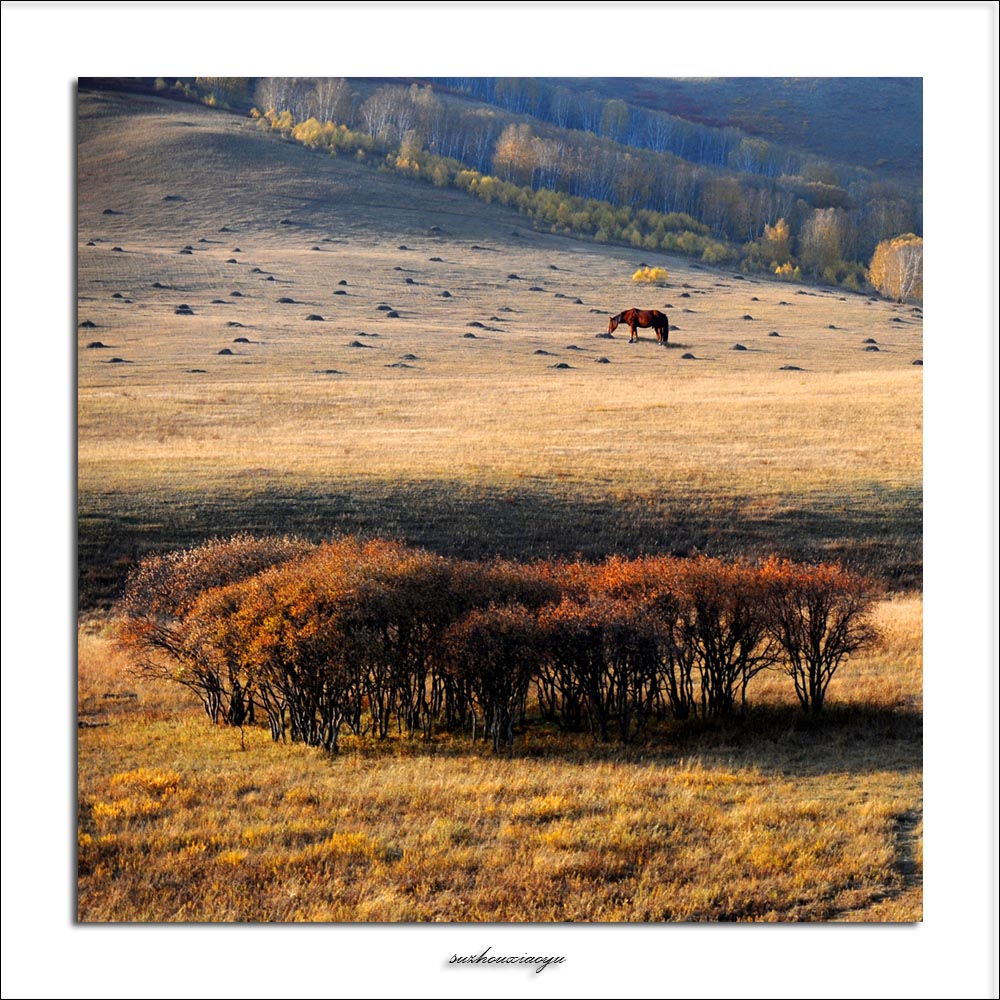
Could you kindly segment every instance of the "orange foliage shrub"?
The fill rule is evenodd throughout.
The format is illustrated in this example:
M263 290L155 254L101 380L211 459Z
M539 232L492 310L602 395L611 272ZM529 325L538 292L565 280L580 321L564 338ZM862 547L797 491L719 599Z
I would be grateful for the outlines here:
M816 715L822 710L828 685L837 669L848 656L874 643L879 638L870 617L879 590L874 582L833 564L805 565L772 558L760 569L766 612L767 628L784 653L783 668L792 678L800 704L807 714Z
M122 603L118 640L146 673L175 680L198 694L212 722L244 725L265 717L272 736L336 751L342 730L384 739L392 730L429 736L435 728L464 728L483 720L496 752L511 747L516 720L524 718L532 682L542 717L570 729L588 728L598 741L633 742L653 719L718 718L747 707L748 684L760 671L776 665L791 677L802 708L811 715L821 711L829 681L843 660L875 638L868 616L876 594L872 584L836 566L805 566L774 558L760 566L709 558L611 558L602 563L477 563L451 560L389 541L345 538L316 545L296 540L237 537L176 553L149 557L131 574Z

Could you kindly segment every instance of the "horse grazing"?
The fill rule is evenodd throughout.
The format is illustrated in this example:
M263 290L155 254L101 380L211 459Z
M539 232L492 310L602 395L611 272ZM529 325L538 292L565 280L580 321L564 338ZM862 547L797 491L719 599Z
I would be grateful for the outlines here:
M628 325L630 329L630 342L638 341L637 328L652 328L656 334L658 344L667 345L669 335L669 321L667 315L657 310L643 310L632 308L620 313L610 318L607 333L612 334L620 322Z

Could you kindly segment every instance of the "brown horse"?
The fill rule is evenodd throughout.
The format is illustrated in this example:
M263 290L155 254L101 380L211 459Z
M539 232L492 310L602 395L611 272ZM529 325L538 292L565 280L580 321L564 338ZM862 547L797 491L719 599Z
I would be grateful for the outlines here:
M608 326L608 333L612 334L620 322L628 325L630 329L630 342L638 341L637 328L652 328L656 334L658 343L666 347L669 335L669 321L667 315L657 310L643 310L632 308L620 313L610 318Z

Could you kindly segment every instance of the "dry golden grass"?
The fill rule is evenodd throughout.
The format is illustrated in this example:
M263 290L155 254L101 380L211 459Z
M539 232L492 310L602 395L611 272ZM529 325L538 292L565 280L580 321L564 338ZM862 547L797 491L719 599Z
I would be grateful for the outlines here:
M912 921L921 919L921 748L919 715L901 705L919 704L919 600L886 604L880 614L897 622L879 654L850 664L831 686L828 721L804 727L775 677L753 689L754 704L771 703L744 723L656 733L642 748L601 750L534 725L520 735L515 758L496 758L460 737L376 744L347 739L345 752L333 758L298 745L273 744L263 730L245 731L214 728L181 692L130 677L96 628L84 631L80 651L81 710L92 725L79 733L79 917L85 921L552 921L857 920ZM865 702L856 709L845 703L864 680Z
M681 259L579 243L530 230L525 219L429 186L421 188L263 136L238 119L149 101L83 95L79 131L79 323L78 408L81 604L109 604L138 555L240 530L326 536L338 530L378 532L461 556L691 552L846 559L906 591L920 586L921 538L921 316L906 307L701 268ZM905 595L881 607L888 645L842 669L830 687L829 718L817 729L800 724L785 678L761 676L752 697L769 709L731 727L667 730L634 752L603 752L533 727L520 736L516 759L494 759L462 740L354 746L334 760L299 746L274 746L263 732L214 729L182 693L137 682L95 628L80 630L79 771L79 915L82 920L588 921L921 919L920 599ZM632 305L665 309L672 319L671 348L599 338L610 314ZM668 269L671 288L636 289L630 276L642 262Z

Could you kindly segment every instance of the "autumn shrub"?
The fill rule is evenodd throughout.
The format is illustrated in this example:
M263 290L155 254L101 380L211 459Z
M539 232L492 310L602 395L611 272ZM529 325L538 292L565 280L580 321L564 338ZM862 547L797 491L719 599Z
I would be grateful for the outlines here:
M699 677L699 706L702 717L719 717L732 713L737 697L744 711L748 684L755 675L776 661L776 651L768 625L768 613L759 573L755 567L740 562L730 563L706 557L676 563L671 589L675 599L670 606L676 645L685 651Z
M876 594L873 584L836 566L806 566L774 558L761 565L710 558L616 557L600 562L473 562L445 558L395 542L346 538L320 543L240 536L178 553L149 557L128 577L117 640L147 675L175 680L197 694L213 722L244 726L266 722L272 737L337 751L343 731L384 740L392 733L429 737L437 730L486 731L496 751L510 749L516 720L525 718L532 684L540 717L569 730L589 730L597 742L634 742L653 720L719 719L748 707L748 685L763 669L778 668L790 677L804 712L819 714L830 680L844 659L874 640L868 615Z
M515 719L525 714L527 698L531 682L536 675L540 649L537 618L523 606L494 606L486 609L472 611L448 630L446 638L450 668L466 683L495 753L513 746Z
M593 568L589 580L591 590L630 608L633 619L640 617L654 650L655 662L655 682L651 702L656 717L662 720L669 716L677 720L688 719L697 713L695 682L695 651L685 630L688 620L677 581L687 561L667 556L647 556L635 559L612 558Z
M326 543L301 560L245 582L244 599L233 621L271 723L272 735L317 745L336 750L341 726L359 735L370 732L385 738L394 720L400 730L429 732L436 683L430 672L441 656L436 651L441 633L460 610L448 599L453 593L448 560L382 540L363 543L350 538Z
M780 648L782 669L792 678L799 703L807 714L814 716L822 711L829 683L840 665L851 655L874 644L879 637L870 617L880 590L873 581L833 564L809 565L773 558L761 567L760 573L767 632Z
M774 663L775 647L766 630L765 613L757 570L751 565L701 557L694 559L647 557L630 560L614 558L593 567L566 567L566 579L575 590L611 603L615 623L627 623L634 636L642 635L655 667L646 681L650 695L637 698L644 712L652 708L658 716L684 719L698 715L707 718L729 715L738 701L746 709L748 684L757 673Z
M668 277L668 273L664 268L647 266L638 269L632 275L632 281L637 283L652 284L659 284L665 282ZM638 243L641 244L642 238L637 232Z
M546 607L539 615L540 637L543 653L537 676L539 702L545 715L569 729L588 727L597 742L608 742L614 732L621 743L629 743L647 726L658 696L655 637L648 618L634 605L597 593L582 602L566 596L559 604Z
M147 557L129 574L120 607L117 640L146 675L172 679L191 689L199 698L212 721L236 721L244 709L230 702L234 684L219 656L212 634L220 617L220 608L208 594L250 577L268 567L296 558L310 547L309 543L294 539L240 535L226 540L216 539L190 549Z
M329 554L321 548L318 552L260 574L235 586L230 613L220 627L220 641L245 671L249 684L266 711L272 736L336 751L342 726L361 725L362 674L349 615L350 605L342 599L347 580L338 574L317 572L318 564Z

